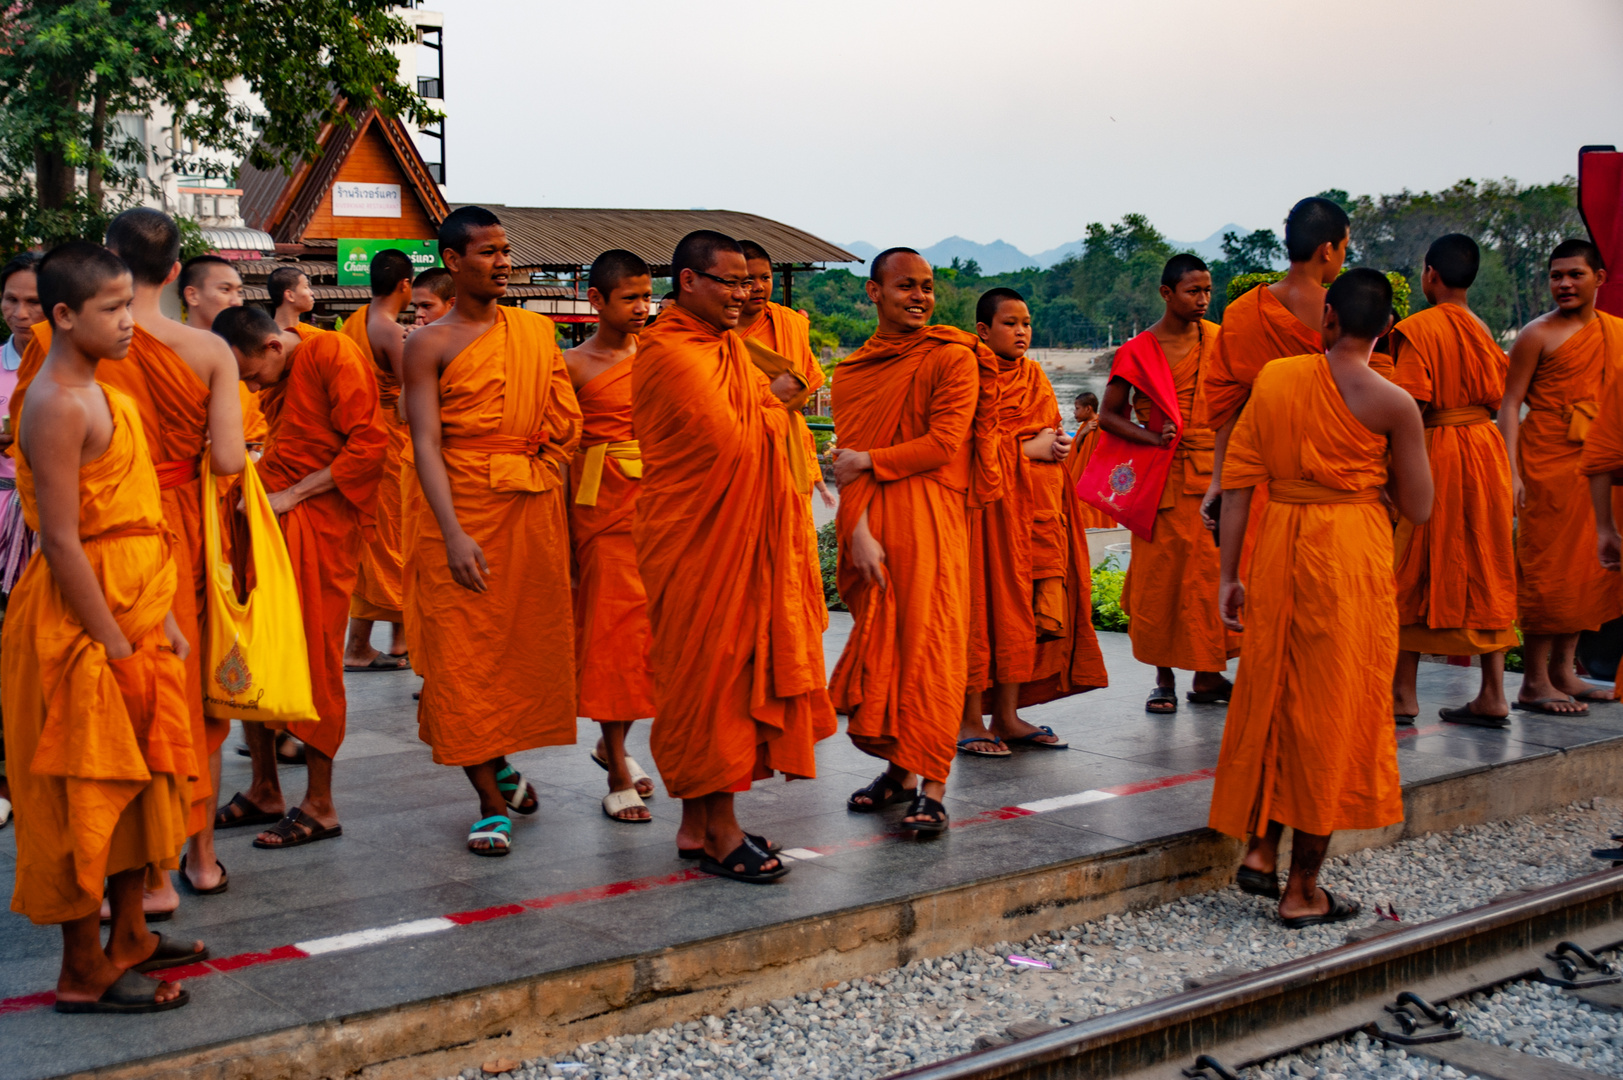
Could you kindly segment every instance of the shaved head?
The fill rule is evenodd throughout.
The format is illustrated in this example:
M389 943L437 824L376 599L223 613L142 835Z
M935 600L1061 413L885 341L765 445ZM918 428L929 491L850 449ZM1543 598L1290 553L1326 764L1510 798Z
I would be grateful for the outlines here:
M910 255L923 259L922 255L917 250L907 247L892 247L879 253L870 263L870 280L882 284L884 271L889 262L897 256Z
M1549 261L1551 265L1557 260L1582 257L1592 270L1599 271L1605 269L1604 261L1597 246L1588 240L1574 238L1563 241L1552 251Z
M1289 260L1295 264L1309 261L1323 244L1337 246L1349 235L1350 221L1346 211L1337 203L1321 197L1309 197L1301 200L1292 208L1285 221L1284 242Z
M747 261L760 260L768 262L772 261L766 250L759 244L753 241L745 239L739 241Z
M606 298L620 282L632 277L651 277L650 269L644 260L634 253L624 249L611 249L600 254L592 263L588 280L588 287L599 291Z
M1342 333L1351 337L1374 340L1385 333L1392 315L1392 285L1385 275L1371 268L1356 268L1341 275L1331 285L1326 295L1326 305L1336 313Z
M476 232L483 229L501 225L500 219L492 212L480 206L466 206L453 211L442 223L438 231L438 246L442 255L447 250L452 250L465 255L467 246Z
M1431 244L1425 256L1424 265L1433 269L1445 286L1451 289L1467 289L1474 283L1480 266L1480 249L1471 237L1458 233L1441 236Z
M131 272L120 257L101 245L86 241L71 241L52 249L37 265L37 291L46 319L55 327L54 309L61 304L76 313L108 283Z
M713 230L697 230L686 235L678 244L672 256L671 269L671 281L679 286L682 271L689 270L701 274L710 272L723 255L729 253L743 256L743 248L735 239Z
M137 284L162 286L180 256L181 242L177 223L168 215L155 209L141 207L124 211L112 220L105 235L106 246L126 264Z

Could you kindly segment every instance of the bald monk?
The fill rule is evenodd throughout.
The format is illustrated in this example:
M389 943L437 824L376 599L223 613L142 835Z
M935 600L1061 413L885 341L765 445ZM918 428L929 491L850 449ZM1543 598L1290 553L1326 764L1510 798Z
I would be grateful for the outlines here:
M981 368L973 337L954 328L929 325L934 308L933 271L927 261L911 249L890 249L872 260L867 292L879 320L876 334L837 366L832 405L841 439L833 461L842 496L837 520L839 589L853 615L853 627L832 677L830 691L836 709L848 716L848 734L858 749L888 762L885 772L848 798L848 809L869 814L896 803L909 804L901 825L917 833L940 833L949 823L943 801L967 686L971 601L968 499Z
M1060 750L1068 747L1048 725L1035 726L1019 718L1016 707L1035 705L1109 684L1091 620L1091 582L1084 525L1074 524L1067 511L1075 499L1065 482L1064 463L1070 450L1053 390L1039 365L1026 355L1031 339L1031 316L1022 296L1010 289L993 289L982 295L977 306L977 331L995 362L998 413L997 452L1004 485L1002 496L970 514L972 612L967 690L958 743L968 754L1003 756L1011 745Z
M1211 828L1249 842L1236 882L1244 891L1278 900L1280 921L1291 929L1351 919L1360 906L1319 887L1316 880L1333 830L1381 828L1403 820L1394 728L1384 717L1390 691L1385 671L1396 661L1398 630L1392 570L1392 524L1380 495L1382 484L1403 516L1424 525L1434 500L1420 416L1408 394L1368 367L1375 340L1391 327L1392 290L1385 277L1372 269L1354 269L1329 287L1321 326L1327 352L1273 360L1257 375L1248 405L1233 430L1223 476L1221 611L1225 624L1246 637L1222 742L1209 819ZM1248 582L1239 579L1240 557L1254 489L1266 484L1272 495L1256 526L1255 557ZM1285 826L1293 829L1291 866L1283 893L1277 882L1277 850Z
M1283 357L1323 352L1320 330L1325 288L1342 272L1350 239L1350 222L1343 208L1329 200L1311 196L1294 205L1285 221L1284 238L1289 268L1283 280L1251 289L1227 305L1213 356L1197 396L1195 422L1215 432L1213 476L1201 507L1203 520L1208 528L1218 528L1213 505L1221 493L1221 478L1228 437L1244 408L1257 375L1271 361ZM1251 501L1253 516L1259 521L1268 496L1266 486L1255 491ZM1249 566L1249 545L1240 570L1243 577Z
M412 304L416 326L428 325L449 313L455 299L455 284L452 275L442 267L432 267L417 274L412 283Z
M624 748L632 721L654 717L654 692L649 655L652 635L645 592L638 574L631 524L642 473L640 452L631 425L631 387L638 338L652 307L652 276L644 260L629 251L614 249L600 254L591 266L587 299L599 317L594 335L563 354L582 414L582 439L570 467L569 523L575 563L574 610L577 714L595 719L603 732L592 759L607 770L609 792L602 802L603 812L613 820L634 824L652 819L644 801L655 793L652 779Z
M1472 238L1455 232L1433 241L1425 257L1421 286L1430 307L1398 323L1391 336L1396 381L1421 407L1437 501L1426 525L1399 521L1396 537L1400 649L1393 687L1394 714L1399 724L1412 723L1418 711L1416 680L1420 655L1480 656L1481 688L1472 702L1440 710L1445 721L1485 727L1507 727L1509 708L1504 689L1505 650L1517 644L1510 469L1503 436L1492 423L1504 394L1508 360L1485 325L1470 309L1467 294L1480 266L1480 251Z
M188 260L182 267L177 283L177 289L182 298L186 324L206 333L219 313L229 307L240 307L243 303L243 283L237 270L230 262L217 256L205 255ZM249 449L261 449L269 429L256 395L238 381L237 388L241 410L244 435ZM313 330L308 324L297 324Z
M456 282L456 303L449 315L412 333L406 343L404 397L413 435L404 470L405 613L415 669L424 676L418 730L439 764L462 767L479 799L479 816L468 833L467 848L478 856L505 856L512 846L510 811L533 815L539 804L534 790L507 761L507 755L543 746L574 744L576 735L574 649L564 468L580 439L581 416L550 318L500 305L512 267L510 243L497 216L473 205L452 212L439 228L439 254Z
M345 672L397 671L410 666L403 627L400 462L410 434L399 405L405 329L398 320L411 303L413 268L408 255L397 249L385 249L373 255L369 268L372 300L346 319L342 329L373 362L389 438L377 500L377 524L362 549L358 581L352 601L344 663ZM380 621L391 624L391 641L387 653L371 646L373 623Z
M209 955L201 942L178 942L148 931L143 916L142 885L174 868L186 834L197 764L183 668L189 645L170 606L179 588L156 475L134 401L97 380L98 361L123 362L135 333L132 277L116 257L97 245L75 241L52 250L38 267L39 299L56 333L26 401L18 434L18 489L29 524L42 542L11 596L0 653L0 700L16 810L16 866L12 909L38 924L61 924L64 945L54 1008L63 1013L157 1012L186 1005L190 994L175 984L142 978L143 971L200 961ZM100 905L109 898L112 926L105 949L100 939Z
M372 363L346 336L319 330L306 335L279 328L260 307L230 308L215 318L212 330L230 345L242 380L266 401L271 430L258 470L283 532L299 593L317 722L291 725L305 745L308 773L307 791L298 805L286 809L278 774L274 730L288 725L243 724L253 763L253 785L220 812L234 824L275 821L254 839L255 848L290 848L338 836L343 832L332 796L333 760L345 737L346 709L342 665L342 642L365 529L372 525L387 439Z
M1578 635L1619 616L1618 582L1589 555L1598 528L1580 461L1586 434L1608 387L1623 364L1623 322L1595 308L1595 294L1607 275L1598 250L1589 241L1573 239L1558 244L1549 259L1549 278L1555 309L1528 322L1511 347L1504 399L1497 418L1508 449L1517 522L1518 623L1524 636L1524 676L1515 704L1518 709L1552 715L1584 715L1590 702L1612 701L1613 693L1590 685L1575 675L1574 656Z
M825 507L831 509L837 504L824 481L818 462L815 439L805 421L803 410L806 402L825 382L822 367L811 348L808 318L799 312L772 301L774 277L770 256L762 246L750 240L740 240L746 259L751 290L741 310L738 331L741 337L759 342L780 355L793 361L804 378L803 390L785 404L792 414L791 424L801 432L802 460L810 485L815 488Z
M1069 495L1068 506L1074 522L1082 528L1117 528L1117 523L1103 512L1074 496L1074 489L1098 442L1098 396L1090 391L1083 391L1075 396L1073 403L1073 417L1076 427L1073 437L1073 445L1063 462Z
M303 321L303 317L314 309L315 299L308 277L304 272L293 266L282 266L272 272L267 279L267 287L274 318L280 329L291 329Z
M1222 626L1217 609L1219 554L1199 510L1209 486L1214 435L1193 421L1197 390L1215 350L1220 328L1204 318L1211 298L1211 276L1205 263L1195 256L1181 253L1165 263L1159 289L1165 308L1162 318L1147 329L1169 366L1184 426L1149 539L1135 535L1121 598L1135 659L1157 667L1157 682L1145 705L1151 715L1177 712L1176 668L1195 672L1187 700L1196 703L1228 702L1233 687L1223 673L1229 658L1238 654L1238 639ZM1139 422L1148 418L1151 402L1122 378L1111 378L1100 415L1100 426L1123 440L1155 446L1168 435L1139 425L1128 412L1136 407Z
M777 879L788 871L763 837L742 830L734 813L734 794L777 770L792 778L815 776L814 743L836 729L826 690L820 633L827 613L805 537L811 527L809 502L793 485L787 441L795 436L783 406L803 385L790 371L769 382L750 360L735 328L749 288L744 252L733 239L705 229L682 238L671 259L677 300L641 338L633 376L633 424L645 465L632 526L639 572L648 595L656 708L650 746L669 795L684 800L678 850L702 849L702 870L755 884Z

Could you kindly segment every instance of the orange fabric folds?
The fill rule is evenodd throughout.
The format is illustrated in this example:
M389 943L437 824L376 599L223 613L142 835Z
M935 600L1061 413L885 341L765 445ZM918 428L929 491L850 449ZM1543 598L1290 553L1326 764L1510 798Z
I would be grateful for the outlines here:
M945 780L950 773L968 673L971 576L967 497L970 482L971 430L980 393L978 362L971 349L922 334L877 335L837 366L833 386L833 409L842 448L869 451L874 468L842 488L836 528L839 544L838 588L855 622L833 674L829 690L837 710L848 716L847 734L859 748L932 780ZM870 530L886 552L887 588L872 586L848 561L850 538L865 510Z
M1515 644L1516 587L1512 533L1513 508L1509 466L1504 441L1493 419L1504 393L1508 359L1479 320L1459 305L1444 304L1421 311L1397 324L1393 337L1395 382L1420 402L1428 402L1426 439L1436 495L1430 520L1419 527L1401 518L1395 538L1399 620L1407 639L1401 647L1427 652L1446 647L1449 655L1470 655ZM1437 631L1499 631L1498 636L1466 633L1439 636Z
M1241 839L1262 831L1270 820L1319 836L1338 830L1382 827L1403 820L1394 730L1390 717L1390 682L1398 644L1390 521L1375 489L1386 481L1386 440L1365 428L1347 409L1322 354L1275 360L1257 378L1252 396L1230 439L1223 478L1225 489L1270 485L1275 490L1257 527L1256 552L1244 609L1245 641L1223 735L1209 826Z
M398 406L401 388L394 371L376 362L367 327L369 308L366 304L345 320L341 332L355 341L363 355L372 362L379 389L379 402L388 437L382 474L376 498L376 528L366 535L360 558L357 583L351 607L351 617L397 623L402 621L401 460L410 437L408 425L400 418Z
M177 575L154 471L133 400L104 385L115 426L109 449L80 470L80 538L109 608L136 652L116 661L86 633L64 597L42 553L35 553L11 595L0 652L0 699L15 815L17 866L12 908L39 924L59 923L93 914L99 908L107 875L146 866L173 869L188 832L187 822L199 757L193 746L183 664L169 646L161 625L177 592ZM18 450L18 491L29 528L39 528L32 470Z
M268 493L284 490L311 474L330 466L335 488L300 502L279 518L299 589L314 701L320 722L288 724L296 736L331 757L343 742L346 720L342 656L364 527L372 523L387 438L371 362L348 337L332 332L319 332L306 337L290 357L282 379L261 394L276 402L265 452L258 469Z
M574 596L577 715L606 721L630 721L654 716L654 691L650 665L652 630L648 619L646 595L637 567L631 524L642 474L639 445L633 440L631 409L634 356L601 373L576 390L583 421L581 442L570 471L572 499L568 515L576 568ZM582 497L591 447L604 447L603 459L595 466L598 482L589 502Z
M1517 517L1518 624L1525 634L1565 634L1596 628L1619 614L1618 578L1600 567L1595 551L1594 514L1587 482L1580 468L1588 425L1574 420L1593 416L1623 360L1623 320L1598 312L1593 322L1570 338L1538 365L1529 388L1518 441L1518 462L1526 497Z
M446 365L440 379L442 451L459 525L480 545L491 572L485 593L466 590L451 578L441 529L424 496L409 454L406 476L405 617L415 667L425 678L419 710L419 733L438 763L457 766L481 764L504 754L575 742L576 692L569 570L570 543L561 470L581 438L581 415L550 319L518 308L497 308L497 322Z
M789 418L734 332L718 333L679 305L668 308L641 341L633 375L633 423L646 468L633 519L633 534L653 632L656 718L651 729L651 749L670 796L692 798L730 789L771 769L796 777L815 776L814 744L837 727L825 687L821 636L828 618L814 563L809 502L794 489L788 458Z
M799 312L769 300L761 315L750 328L739 331L741 337L759 342L791 362L804 385L802 391L784 406L791 414L791 426L798 431L802 450L801 460L808 471L807 483L803 490L810 492L809 482L819 477L815 439L805 421L803 411L806 403L825 381L822 368L811 348L809 340L809 320Z

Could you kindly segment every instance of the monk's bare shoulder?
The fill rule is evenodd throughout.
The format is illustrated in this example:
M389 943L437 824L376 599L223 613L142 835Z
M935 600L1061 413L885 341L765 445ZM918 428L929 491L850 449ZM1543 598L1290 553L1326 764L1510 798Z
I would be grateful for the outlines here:
M71 450L76 443L82 446L88 441L93 417L88 393L66 387L47 376L36 378L24 400L19 423L19 441L24 455L37 461L45 454L59 455Z
M140 327L173 351L208 384L223 370L236 378L236 362L225 340L210 331L185 325L168 318Z
M1569 338L1582 329L1583 325L1557 311L1550 311L1536 317L1524 326L1517 336L1512 346L1513 351L1521 353L1532 353L1541 361L1554 352Z
M453 348L457 336L444 319L420 328L406 338L403 347L403 360L407 364L433 363L437 369L443 371L444 367L460 351L459 347Z

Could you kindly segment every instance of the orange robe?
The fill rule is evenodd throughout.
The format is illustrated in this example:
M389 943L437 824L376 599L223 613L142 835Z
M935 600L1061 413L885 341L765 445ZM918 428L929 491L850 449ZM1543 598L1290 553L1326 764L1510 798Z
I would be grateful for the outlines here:
M581 437L581 414L550 318L519 309L501 307L495 325L462 350L440 375L442 450L458 524L482 549L491 573L481 594L461 587L450 575L441 528L422 492L411 450L405 458L405 618L416 670L425 677L419 709L419 734L439 764L468 767L535 747L575 743L576 689L569 572L570 544L562 472Z
M1225 489L1269 486L1272 494L1257 527L1256 551L1243 614L1245 643L1224 730L1208 825L1241 839L1262 832L1271 820L1311 834L1382 827L1403 820L1395 735L1390 716L1391 677L1398 645L1391 521L1378 493L1387 478L1387 440L1364 427L1349 411L1321 354L1274 360L1258 376L1249 402L1230 438L1222 482Z
M632 535L632 520L642 473L640 454L631 423L634 356L595 376L576 391L583 423L580 445L570 469L571 499L569 522L576 569L574 599L577 715L599 720L626 721L654 717L654 692L650 656L652 633Z
M776 769L793 777L815 777L814 743L837 730L827 692L821 639L828 615L806 539L811 529L809 502L794 487L788 456L791 420L733 331L719 333L676 303L642 337L633 377L633 423L646 468L632 524L639 569L647 594L652 627L656 717L650 732L652 753L671 797L693 798L742 787Z
M833 390L833 408L843 448L870 452L874 468L842 488L836 527L839 544L838 585L854 624L829 684L835 708L848 717L847 733L858 748L932 780L946 780L953 759L968 674L968 642L971 597L968 509L972 426L980 390L975 350L925 333L876 336L838 364ZM870 529L885 551L888 588L875 588L849 563L849 540L865 509Z
M331 331L306 336L291 356L279 382L260 391L270 422L269 438L258 468L268 493L283 490L330 465L335 488L302 501L279 518L299 589L318 722L291 725L294 735L326 755L335 755L345 736L346 702L343 680L343 654L351 594L354 590L363 532L372 526L387 437L371 361L346 337Z
M189 831L187 824L200 757L193 746L184 663L170 649L161 624L180 588L157 477L133 400L103 384L115 427L106 452L80 468L79 532L86 556L115 618L136 652L116 661L82 629L41 552L35 553L11 595L0 650L0 698L15 820L17 857L12 909L39 924L60 923L90 915L100 908L106 876L140 867L173 869ZM25 519L32 530L39 526L33 475L19 445L17 479Z
M1022 451L1021 444L1047 427L1059 431L1063 426L1053 390L1040 366L1028 357L1012 363L994 356L999 419L996 452L1003 483L1002 496L970 514L971 613L968 688L983 691L996 684L1021 683L1019 705L1031 705L1109 685L1091 619L1091 571L1086 552L1085 526L1072 526L1066 512L1067 496L1064 468L1060 463L1031 461ZM991 713L992 700L983 698L984 711Z
M1617 578L1601 568L1595 554L1595 524L1588 484L1579 468L1585 435L1608 386L1623 363L1623 320L1597 311L1595 319L1538 364L1527 391L1527 411L1519 428L1518 462L1526 496L1517 518L1518 623L1524 634L1564 634L1596 629L1619 614Z
M1436 495L1430 520L1420 527L1400 518L1395 539L1401 650L1461 657L1494 652L1515 645L1516 586L1512 531L1513 511L1509 465L1504 440L1494 421L1504 390L1509 360L1480 321L1459 305L1443 304L1422 311L1400 322L1392 333L1396 383L1418 400L1429 404L1425 414L1427 446Z
M1239 654L1240 638L1225 628L1218 617L1219 550L1200 515L1200 506L1211 480L1215 434L1194 422L1195 398L1202 375L1212 360L1220 330L1217 325L1203 320L1199 343L1171 366L1185 430L1161 499L1151 540L1134 536L1120 603L1127 614L1134 657L1142 663L1189 671L1222 672L1229 658ZM1149 413L1149 400L1137 395L1135 404L1141 424Z
M357 584L351 605L351 618L398 623L403 622L401 517L402 511L401 460L410 437L408 425L401 419L398 406L402 386L394 371L376 360L367 329L369 305L364 305L345 320L341 332L356 342L364 356L373 362L379 390L380 406L389 436L381 479L378 489L375 531L368 534L362 550Z
M1066 488L1066 501L1073 523L1082 529L1095 528L1118 528L1118 523L1097 508L1077 498L1074 490L1098 443L1099 430L1096 426L1084 436L1075 442L1064 464Z
M799 431L812 481L820 479L815 438L804 420L803 409L806 403L824 383L825 377L821 366L812 350L809 339L809 319L795 310L768 300L764 310L751 327L738 329L740 336L758 341L780 355L794 362L805 383L803 391L784 405L794 416L791 425Z

